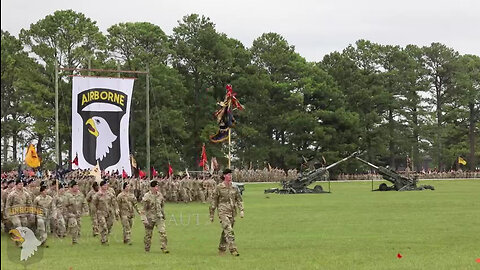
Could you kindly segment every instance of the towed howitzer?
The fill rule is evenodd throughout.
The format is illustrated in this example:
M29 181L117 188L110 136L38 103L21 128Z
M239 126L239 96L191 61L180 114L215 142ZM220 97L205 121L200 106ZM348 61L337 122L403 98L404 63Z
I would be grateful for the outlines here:
M388 187L386 183L379 184L379 191L383 191L394 190L398 191L411 190L420 190L429 189L434 190L434 187L430 185L422 185L417 187L418 179L415 177L412 178L403 176L392 170L381 166L377 166L356 156L355 158L365 164L374 169L386 180L392 183L393 186Z
M311 171L307 171L301 174L297 179L290 181L282 181L282 189L276 188L267 189L263 192L266 193L293 194L301 193L299 194L308 193L331 193L328 191L324 191L321 185L317 185L312 189L308 188L309 185L317 181L320 181L329 178L329 174L328 169L332 168L344 162L357 155L358 155L358 152L355 152L350 155L326 167L322 167Z

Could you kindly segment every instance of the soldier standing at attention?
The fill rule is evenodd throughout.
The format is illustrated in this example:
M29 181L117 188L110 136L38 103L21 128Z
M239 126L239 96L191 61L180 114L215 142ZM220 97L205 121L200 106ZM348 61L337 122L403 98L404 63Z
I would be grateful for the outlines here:
M77 244L80 233L81 225L81 218L83 213L83 209L87 208L87 204L84 196L79 189L79 187L76 181L72 180L70 183L70 188L71 186L70 193L66 197L66 203L65 203L67 219L68 229L72 235L72 244Z
M108 191L108 186L106 180L103 180L100 184L100 189L93 197L92 201L94 212L94 216L96 217L101 237L101 245L108 245L108 239L109 227L113 226L114 218L113 213L115 213L115 216L118 216L118 209L111 209L112 205L116 205L115 195Z
M158 182L154 179L150 184L150 191L145 194L142 200L144 207L144 211L142 214L142 220L144 224L145 228L145 236L144 240L145 246L145 251L148 252L150 251L152 232L155 226L157 226L160 235L161 245L161 249L163 253L170 253L167 249L167 237L165 225L165 221L164 206L165 199L159 191Z
M130 183L125 182L123 185L123 191L117 196L117 200L119 208L120 213L120 217L123 229L124 244L128 244L131 245L131 236L132 220L134 216L134 209L140 214L137 205L137 201L134 195L131 191Z
M234 219L237 213L237 207L240 211L240 217L244 218L244 211L242 198L238 190L232 184L232 171L229 169L225 169L221 178L222 178L223 182L218 184L213 194L212 202L210 208L210 221L213 222L215 210L218 209L218 214L222 228L222 232L218 249L219 249L219 255L224 255L228 246L231 254L235 256L239 256L237 248L235 244L235 240L233 228L235 220Z

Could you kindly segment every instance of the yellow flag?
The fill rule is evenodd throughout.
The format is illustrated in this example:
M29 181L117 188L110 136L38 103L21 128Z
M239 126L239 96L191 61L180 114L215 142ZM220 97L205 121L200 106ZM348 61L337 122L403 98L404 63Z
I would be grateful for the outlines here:
M458 157L458 163L464 165L466 165L467 164L466 159L465 161L462 157Z
M37 154L35 148L33 144L30 144L28 148L27 153L25 159L26 164L30 167L32 168L36 168L40 166L40 159Z
M131 162L131 166L136 169L137 169L137 163L135 159L132 154L130 154Z

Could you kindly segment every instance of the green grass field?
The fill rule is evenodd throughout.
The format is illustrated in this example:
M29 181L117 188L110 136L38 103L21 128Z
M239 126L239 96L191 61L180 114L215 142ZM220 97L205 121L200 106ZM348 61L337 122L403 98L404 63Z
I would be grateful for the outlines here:
M208 221L208 205L199 203L185 204L170 203L166 205L167 227L170 254L161 254L158 232L153 235L151 253L145 254L143 247L144 228L138 216L134 222L132 246L123 245L121 224L116 222L110 240L110 246L101 246L98 238L91 237L90 217L83 218L82 235L79 245L71 246L71 239L49 239L49 248L43 250L43 258L38 262L25 267L7 258L8 235L2 233L1 244L1 269L205 269L455 269L480 269L480 263L476 262L480 255L480 180L459 180L455 181L424 181L420 184L433 184L437 190L398 192L371 192L371 182L344 182L331 184L332 194L279 195L262 193L264 189L276 186L275 184L247 184L244 195L245 219L237 218L235 226L236 240L241 257L218 256L217 249L221 229L217 218L213 224ZM401 259L396 258L398 253L402 255Z

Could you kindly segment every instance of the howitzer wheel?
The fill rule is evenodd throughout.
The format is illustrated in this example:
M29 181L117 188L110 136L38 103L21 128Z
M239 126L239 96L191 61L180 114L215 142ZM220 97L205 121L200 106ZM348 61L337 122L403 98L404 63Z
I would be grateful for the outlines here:
M322 193L323 191L323 187L320 185L316 185L313 190L315 194L316 193Z
M379 190L382 191L387 191L388 189L388 187L386 183L383 183L379 185Z

